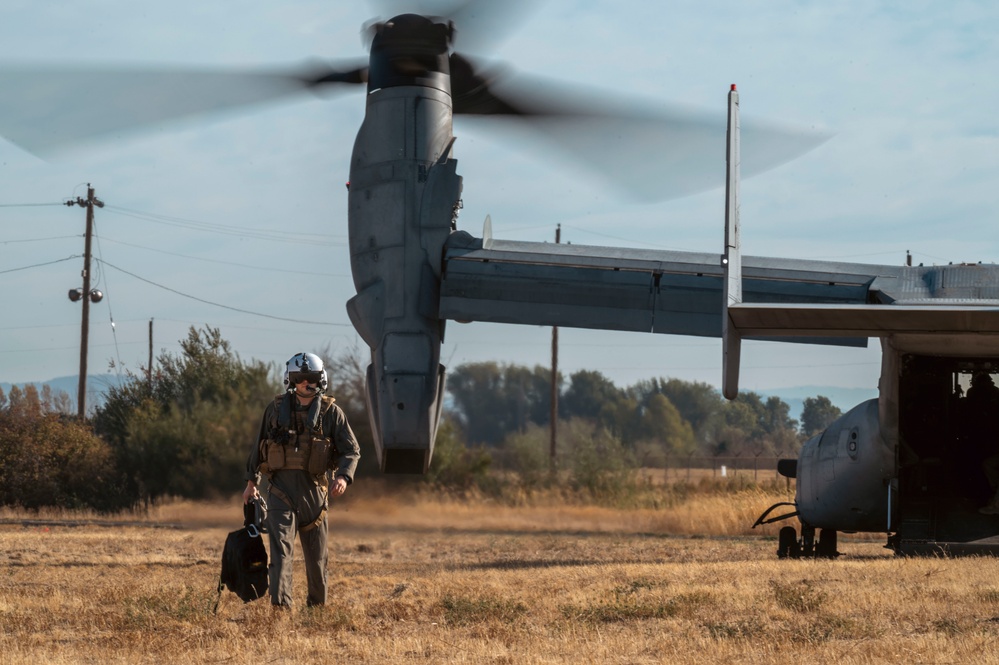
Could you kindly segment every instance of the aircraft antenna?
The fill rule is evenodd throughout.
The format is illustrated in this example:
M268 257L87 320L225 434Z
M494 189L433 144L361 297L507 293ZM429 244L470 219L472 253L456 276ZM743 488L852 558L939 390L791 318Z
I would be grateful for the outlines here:
M550 435L550 470L552 475L556 474L557 466L556 454L557 442L558 387L558 326L552 326L551 388ZM561 225L557 224L555 236L555 243L560 244Z

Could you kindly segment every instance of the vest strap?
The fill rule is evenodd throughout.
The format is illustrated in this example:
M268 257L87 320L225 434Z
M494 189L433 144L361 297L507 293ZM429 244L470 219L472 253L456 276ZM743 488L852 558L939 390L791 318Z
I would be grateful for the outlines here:
M320 484L320 490L323 495L323 500L321 509L319 515L311 522L303 526L299 525L297 530L301 533L306 533L318 527L326 517L328 510L328 499L327 488L324 484ZM269 492L273 494L291 508L297 515L298 511L296 505L284 491L272 483L270 486Z

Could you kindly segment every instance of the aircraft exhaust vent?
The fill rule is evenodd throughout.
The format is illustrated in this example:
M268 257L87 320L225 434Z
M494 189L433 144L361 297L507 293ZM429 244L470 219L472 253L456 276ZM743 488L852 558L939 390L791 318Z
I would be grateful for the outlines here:
M404 448L387 448L384 452L384 465L383 472L387 474L424 474L427 470L427 451L422 449Z

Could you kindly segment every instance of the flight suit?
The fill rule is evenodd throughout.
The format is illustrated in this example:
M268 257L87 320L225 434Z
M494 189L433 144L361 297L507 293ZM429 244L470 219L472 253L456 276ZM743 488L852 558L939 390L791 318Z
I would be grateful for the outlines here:
M267 492L267 526L270 548L269 586L273 605L291 607L292 569L295 534L299 535L304 560L308 586L307 606L324 605L327 597L328 527L326 515L329 483L334 474L352 483L359 457L359 446L343 411L336 404L330 404L323 410L323 400L318 396L307 406L300 405L292 393L287 393L282 397L274 400L265 410L257 437L248 457L245 479L260 484L261 442L291 432L288 446L315 434L329 439L332 444L326 471L320 475L313 475L304 469L281 468L267 471L269 486Z

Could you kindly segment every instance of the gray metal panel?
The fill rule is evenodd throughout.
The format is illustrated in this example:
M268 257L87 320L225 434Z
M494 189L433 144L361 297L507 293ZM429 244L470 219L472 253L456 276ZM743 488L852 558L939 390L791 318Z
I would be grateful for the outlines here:
M648 332L652 330L653 293L652 276L637 272L492 262L453 261L448 263L441 289L441 317L462 321L483 321Z
M722 270L718 256L711 254L500 241L491 241L488 249L482 249L482 241L463 233L455 233L449 241L441 290L441 317L462 321L480 321L636 331L716 337L721 335ZM746 258L743 298L750 302L809 302L866 303L868 287L878 274L874 265L865 272L856 265ZM864 345L866 340L823 339L793 340L781 337L787 341Z
M912 306L886 305L860 305L856 306L795 304L789 305L744 304L729 311L739 330L752 335L806 335L882 336L899 333L938 334L999 334L999 308L963 305L934 305Z
M664 334L676 334L712 337L720 337L722 332L721 319L723 291L723 279L721 275L689 274L664 274L660 277L658 293L655 303L655 320L652 332Z
M488 249L483 249L481 239L475 238L464 232L453 233L447 244L447 259L512 262L547 265L593 267L598 268L722 276L721 255L711 253L605 247L581 245L526 242L492 239ZM895 280L907 271L930 270L897 266L761 257L743 256L743 273L746 278L776 279L847 284L867 284L876 278Z

